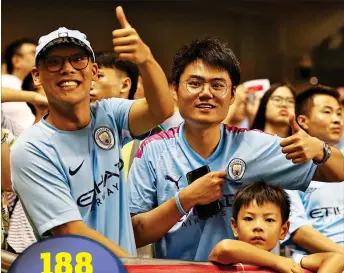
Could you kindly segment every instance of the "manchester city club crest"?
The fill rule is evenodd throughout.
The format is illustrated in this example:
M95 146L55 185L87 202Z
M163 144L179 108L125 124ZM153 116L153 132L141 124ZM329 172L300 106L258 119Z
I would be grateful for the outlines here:
M102 149L107 150L108 150L112 149L115 143L114 135L112 131L109 127L103 126L97 128L94 133L94 138L96 145Z
M236 181L240 180L243 176L246 168L246 164L245 163L242 159L238 158L235 158L230 161L230 162L227 169L227 172L229 176L232 180Z

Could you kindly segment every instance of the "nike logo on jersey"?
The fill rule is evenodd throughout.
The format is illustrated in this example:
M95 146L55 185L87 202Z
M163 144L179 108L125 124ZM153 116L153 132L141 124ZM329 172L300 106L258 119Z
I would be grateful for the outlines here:
M84 162L84 159L81 164L74 170L71 170L71 168L69 168L69 173L72 177L73 176L79 171L82 166Z

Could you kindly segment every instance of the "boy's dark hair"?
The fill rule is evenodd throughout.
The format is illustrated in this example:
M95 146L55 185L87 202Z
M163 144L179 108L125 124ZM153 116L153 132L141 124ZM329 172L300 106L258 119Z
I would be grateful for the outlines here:
M255 183L247 185L239 189L233 198L232 211L232 216L236 221L240 210L244 206L248 206L251 202L255 200L258 206L260 206L268 202L272 203L279 207L281 211L282 221L283 225L289 219L290 213L290 200L287 194L281 187L269 184L263 181L260 181Z
M13 73L13 65L12 60L13 56L18 55L20 55L20 51L21 47L25 44L30 44L37 45L36 41L27 38L23 38L14 41L6 47L5 52L4 52L8 75Z
M232 50L224 43L217 38L213 37L208 37L201 40L196 40L187 45L184 45L176 54L173 59L171 75L171 80L177 85L179 84L180 78L186 67L190 64L198 60L202 61L206 65L220 69L228 72L230 78L232 82L232 87L231 91L233 96L234 91L233 87L239 85L240 81L240 64Z
M270 98L276 90L277 88L285 86L286 87L291 90L292 94L295 99L296 95L294 88L289 84L285 82L282 83L276 83L272 84L270 88L266 91L262 98L261 98L259 107L253 123L251 127L251 129L257 129L263 131L264 131L266 122L266 113L267 105L270 99ZM289 134L291 135L291 129Z
M299 95L296 98L295 112L296 116L303 115L309 116L310 113L313 106L313 100L316 95L326 95L334 97L338 102L340 105L339 97L340 99L340 95L337 90L327 86L317 85L316 85L304 91Z
M126 73L131 80L131 87L129 93L128 100L133 100L134 99L134 95L137 89L138 80L139 76L139 70L137 65L129 61L126 61L120 60L118 54L114 52L100 52L96 53L96 62L101 69L101 67L110 68L115 68L120 70Z

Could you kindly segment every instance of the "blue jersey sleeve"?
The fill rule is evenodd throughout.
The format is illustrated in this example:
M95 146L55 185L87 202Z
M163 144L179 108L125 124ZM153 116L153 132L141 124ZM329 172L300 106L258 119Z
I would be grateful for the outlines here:
M303 226L307 225L312 226L312 223L308 220L306 212L304 207L302 198L304 194L302 192L294 190L286 190L287 193L290 199L291 205L290 209L291 213L289 220L290 220L290 226L289 231L287 237L284 241L288 240L295 231L296 231Z
M157 207L157 189L156 180L155 169L152 163L147 159L153 157L147 157L147 150L143 155L142 150L142 144L133 163L129 172L128 180L129 188L129 204L130 212L134 214L142 213L147 212Z
M248 145L253 142L260 143L260 145L255 145L255 148L253 148L252 155L255 159L257 164L253 164L251 172L259 174L259 179L271 183L278 185L285 189L306 191L313 177L316 170L316 166L312 161L302 164L295 164L290 160L286 159L286 155L282 153L282 147L280 146L281 138L261 132L251 130Z
M20 198L36 235L39 237L47 235L50 230L55 227L71 221L82 220L77 205L72 196L66 178L50 160L39 150L33 145L22 141L19 145L15 144L11 152L11 172L13 188Z
M134 100L123 99L115 98L109 99L101 100L102 105L106 110L112 117L112 118L119 128L119 134L121 138L122 147L133 139L130 132L129 123L129 114L131 108L135 102ZM149 132L140 136L136 136L133 138L137 139L142 140L148 136Z

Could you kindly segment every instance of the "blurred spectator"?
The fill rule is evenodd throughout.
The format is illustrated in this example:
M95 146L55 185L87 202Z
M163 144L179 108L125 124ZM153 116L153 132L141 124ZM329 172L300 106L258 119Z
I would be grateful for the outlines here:
M2 60L1 65L1 73L2 75L7 74L7 67L6 62Z
M12 42L5 50L5 59L8 74L2 76L2 87L13 88L11 89L21 90L22 82L24 79L30 72L34 64L35 56L36 43L29 39L22 39ZM25 102L10 102L2 104L2 113L7 121L7 124L14 123L15 125L9 129L15 128L18 132L13 131L16 135L21 133L25 129L33 124L35 120L35 117Z
M248 124L248 122L243 123L247 117L247 110L248 90L242 85L238 85L235 92L235 98L234 102L229 108L228 114L226 118L223 122L224 123L228 125L239 127L246 127Z
M312 181L306 192L296 191L287 191L291 199L292 208L291 223L289 234L293 243L297 245L296 253L335 251L344 253L344 183L327 183ZM342 111L339 101L339 95L338 91L327 87L319 86L314 86L300 94L296 99L296 110L297 120L301 127L310 134L331 145L336 145L340 140L343 134L343 124ZM285 244L291 243L288 240Z
M118 98L123 98L132 100L134 98L138 83L139 71L138 66L132 62L120 60L118 56L115 52L104 52L96 54L96 61L99 67L98 74L98 80L94 82L90 93L91 97L91 103L101 99L117 97Z
M344 111L344 87L340 87L337 89L340 95L340 101L343 111ZM337 145L337 146L340 150L344 151L344 133L343 136L341 140ZM344 113L342 115L344 121Z
M9 130L5 129L1 129L1 195L2 219L2 249L4 249L14 253L20 253L37 240L34 235L30 224L26 216L18 196L12 191L12 186L10 172L10 149L14 142L15 138Z
M277 83L272 85L270 89L264 94L260 101L260 104L251 129L257 129L265 132L271 134L275 134L283 138L290 136L291 132L289 120L289 116L293 115L295 112L295 92L292 87L285 83Z
M267 79L254 79L256 80L252 80L244 82L242 84L248 92L248 103L246 104L247 119L245 122L246 127L251 127L255 118L258 108L260 104L260 100L265 93L270 87L270 81Z
M48 105L47 97L36 92L31 91L25 92L18 91L10 88L3 87L1 91L1 99L2 105L5 103L25 103L23 104L29 103L40 108L46 108ZM7 128L13 133L15 137L18 137L22 130L16 122L14 122L5 116L3 114L1 117L1 124L2 128ZM30 108L29 109L31 112Z
M177 98L178 97L174 96L173 89L173 85L171 81L169 79L169 89L172 94L172 95L174 98L174 112L173 116L163 122L161 125L162 128L167 131L168 130L174 127L176 127L180 125L184 120L181 116L179 111L177 102Z
M42 96L46 97L44 90L42 86L43 85L36 86L33 81L32 75L28 74L26 78L24 80L22 84L22 89L25 91L32 91L36 92ZM27 102L28 106L30 107L31 111L35 116L35 122L33 123L37 123L44 115L48 113L48 105L35 103L29 102Z

